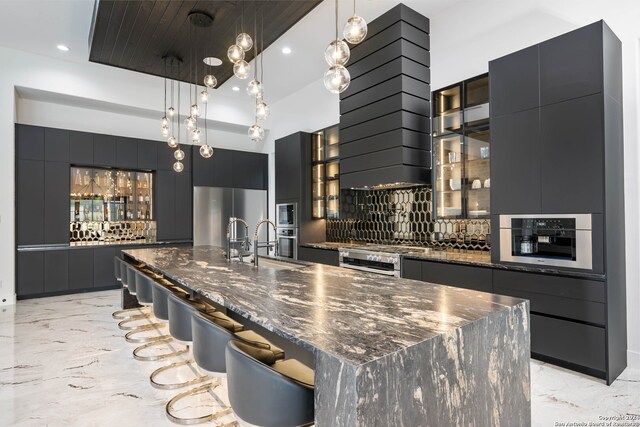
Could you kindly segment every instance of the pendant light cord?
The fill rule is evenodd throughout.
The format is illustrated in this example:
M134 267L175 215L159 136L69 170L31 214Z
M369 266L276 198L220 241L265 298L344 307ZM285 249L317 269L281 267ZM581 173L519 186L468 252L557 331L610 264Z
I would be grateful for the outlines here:
M258 70L258 48L257 44L258 40L257 31L257 8L255 0L254 1L254 35L255 39L254 44L254 80L257 80Z
M261 28L260 39L261 43L260 52L260 80L263 86L263 93L264 91L264 69L263 65L264 51L264 10L262 6L260 10L261 12ZM257 39L256 42L257 44Z
M177 115L178 131L177 146L178 150L180 146L180 126L181 118L180 113L181 95L180 97L181 92L180 90L181 86L181 82L182 81L178 80L178 90L177 92L178 96ZM181 65L179 62L178 67L178 75L181 75L181 69L180 71Z
M356 16L356 0L353 0L353 15Z

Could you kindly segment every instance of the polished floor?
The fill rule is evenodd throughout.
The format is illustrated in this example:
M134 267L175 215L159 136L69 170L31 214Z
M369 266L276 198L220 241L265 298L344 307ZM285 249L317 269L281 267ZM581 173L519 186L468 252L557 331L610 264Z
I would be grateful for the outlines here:
M132 359L131 352L138 345L126 343L110 313L118 309L119 291L106 291L94 293L21 301L14 307L0 307L0 426L174 426L164 414L164 404L178 392L158 390L151 387L148 378L151 372L161 366L163 362L142 362ZM532 360L532 426L556 426L560 423L601 421L601 417L630 417L632 425L640 426L640 370L629 369L610 387L596 379ZM225 384L212 392L187 401L177 408L182 416L203 415L213 407L227 403ZM175 374L184 379L195 373L188 367ZM233 416L227 416L220 421L231 421Z

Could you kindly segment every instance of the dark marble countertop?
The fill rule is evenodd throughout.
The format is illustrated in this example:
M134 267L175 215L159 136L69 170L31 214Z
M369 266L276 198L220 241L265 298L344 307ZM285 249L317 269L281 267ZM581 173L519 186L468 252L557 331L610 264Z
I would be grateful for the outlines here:
M126 247L149 246L183 245L187 244L190 245L194 242L191 240L174 240L172 241L159 241L147 242L143 241L137 242L132 241L112 243L104 243L80 245L58 244L36 245L22 245L17 247L17 252L42 251L69 250L76 250L100 248L116 247L119 248Z
M316 353L326 353L349 364L358 366L447 333L498 313L515 309L527 310L527 302L520 299L406 279L400 279L318 264L300 265L293 269L280 269L226 261L222 247L162 247L124 250L124 253L157 271L219 304Z
M573 277L599 281L605 281L605 274L568 270L530 265L512 264L501 264L492 262L490 252L486 251L480 251L453 249L442 250L424 247L416 247L414 251L402 254L404 258L428 261L441 262L499 269L503 270L527 272L568 277ZM320 249L336 250L340 247L361 247L367 245L364 243L349 243L321 242L319 243L307 243L301 244L301 246ZM384 246L386 251L394 253L394 245L376 245L376 247ZM401 248L405 249L408 247L404 246Z

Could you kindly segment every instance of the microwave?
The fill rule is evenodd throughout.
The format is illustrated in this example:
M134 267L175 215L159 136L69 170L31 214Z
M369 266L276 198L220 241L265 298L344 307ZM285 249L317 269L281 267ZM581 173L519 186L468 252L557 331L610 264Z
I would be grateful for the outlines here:
M543 215L499 215L500 261L591 270L592 266L592 214L557 214Z
M276 204L276 212L277 228L295 228L298 226L297 221L297 203L285 203L281 204Z

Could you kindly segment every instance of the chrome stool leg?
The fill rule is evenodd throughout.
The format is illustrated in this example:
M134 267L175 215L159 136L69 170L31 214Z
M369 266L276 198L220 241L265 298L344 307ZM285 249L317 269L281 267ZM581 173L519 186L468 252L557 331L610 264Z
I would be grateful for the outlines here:
M165 360L177 356L188 353L189 350L187 346L183 349L157 355L146 356L142 356L141 352L146 349L152 347L165 343L170 343L175 340L170 336L166 335L161 337L151 342L149 342L138 347L133 351L133 356L135 360L144 361L156 361Z
M116 311L112 313L112 318L116 320L127 320L133 317L139 316L146 315L148 310L146 307L139 307L135 308L120 310Z
M185 418L179 417L172 412L176 403L186 397L196 395L206 391L213 390L221 385L220 379L216 379L212 383L203 385L181 393L172 398L166 405L165 410L167 416L170 421L182 425L191 425L205 423L232 413L233 411L231 407L223 407L218 411L200 417L190 418ZM238 422L234 420L231 422L223 424L225 426L236 426Z
M150 313L146 313L139 315L133 316L122 321L118 323L118 327L122 330L126 330L129 331L137 329L137 328L141 326L126 326L130 323L139 320L145 319L151 317L152 313L148 312Z
M192 385L199 384L212 379L209 375L203 375L199 377L180 383L160 383L156 381L157 376L163 372L172 369L190 364L195 363L195 360L191 359L183 361L176 362L166 366L161 367L157 369L151 374L150 379L151 385L155 388L165 390L172 390Z
M157 330L161 327L166 325L162 323L149 323L151 324L146 324L129 331L125 336L125 340L130 343L147 343L154 342L166 337L171 337L168 335L163 335L149 336L134 338L135 335L148 331L153 330Z

